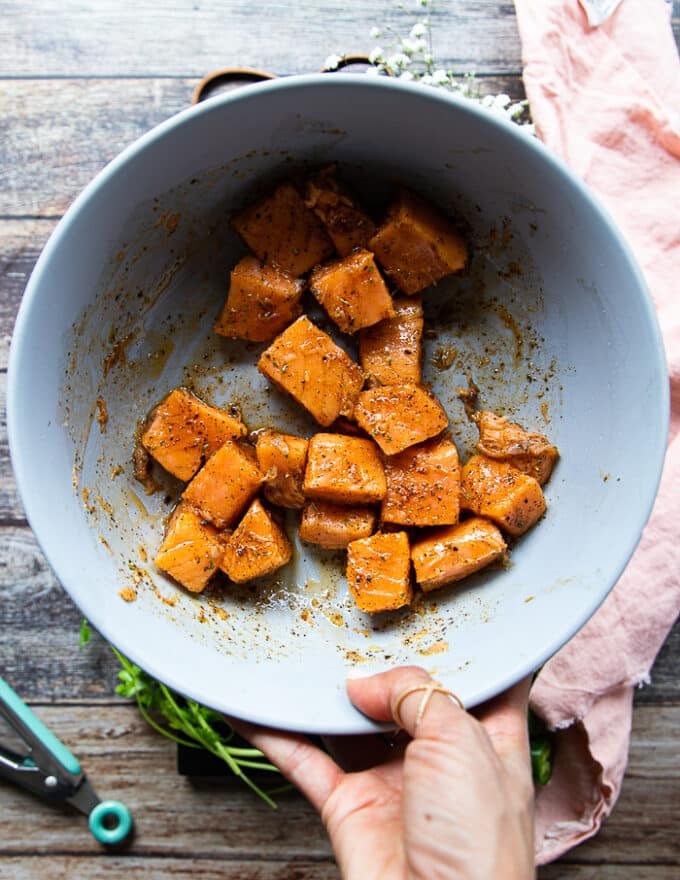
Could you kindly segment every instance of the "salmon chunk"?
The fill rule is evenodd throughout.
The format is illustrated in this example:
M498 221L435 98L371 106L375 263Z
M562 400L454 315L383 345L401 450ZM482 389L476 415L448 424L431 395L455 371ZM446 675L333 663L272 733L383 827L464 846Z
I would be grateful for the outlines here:
M292 553L291 546L284 532L275 522L259 500L255 499L227 542L220 567L233 582L241 583L271 574L289 561Z
M263 480L263 476L257 466L254 455L246 448L232 441L228 441L209 459L188 485L183 494L183 498L197 509L203 517L220 529L232 525L256 494Z
M258 342L270 341L302 313L300 302L304 288L304 280L293 278L276 268L262 263L252 256L246 256L232 269L227 300L214 325L215 332L223 336Z
M266 499L273 504L287 508L302 508L305 500L302 487L307 456L308 440L304 438L269 430L258 433L256 444L256 455L259 468L265 479L263 490Z
M532 476L542 485L548 480L559 455L557 448L543 435L536 432L528 432L519 425L488 411L478 411L473 417L479 432L478 452L488 458L504 461L526 474Z
M386 493L386 481L381 457L378 448L371 440L339 434L319 433L310 438L303 488L306 497L351 505L380 502Z
M542 490L536 479L523 473L505 462L492 459L479 455L473 455L463 467L461 481L461 508L489 518L512 536L520 536L537 522L546 510L546 505Z
M362 370L328 335L313 324L306 316L302 316L282 333L262 354L258 363L258 369L277 386L288 393L322 425L327 427L341 415L350 416L364 381Z
M333 255L334 251L333 245L316 215L305 204L303 198L292 183L286 181L277 186L273 193L248 206L232 218L232 224L247 245L261 261L275 266L294 277L301 276L314 266Z
M369 248L375 255L387 275L402 292L411 295L464 268L468 259L468 251L465 241L447 217L431 204L408 190L402 189L390 208L386 219L370 241Z
M473 517L461 523L435 532L413 542L411 553L416 579L422 590L428 592L466 577L503 557L506 551L506 544L498 527L488 520L480 517Z
M393 533L377 533L370 537L353 541L348 545L347 580L350 592L356 604L361 611L372 613L395 610L411 603L413 596L413 590L410 578L410 556L408 536L404 531Z
M386 455L393 455L409 447L433 437L442 432L448 423L448 418L442 406L434 396L422 387L414 384L406 384L378 387L364 391L359 395L353 416L361 428L372 437Z
M345 333L353 333L364 327L368 327L394 315L392 299L371 253L364 250L358 250L343 259L318 266L311 274L309 284L312 293L338 327Z
M378 519L374 509L363 507L350 507L319 500L307 502L303 509L299 531L300 539L306 542L316 544L328 549L345 549L349 543L358 539L368 537L373 534Z
M455 524L459 520L460 471L456 445L449 439L435 439L409 448L385 460L385 470L387 493L382 503L381 518L383 522L407 526L430 526Z
M159 464L180 480L187 481L191 479L207 458L228 440L239 438L247 434L247 428L238 417L205 403L185 388L180 387L173 390L152 410L146 421L141 437L142 446Z
M312 209L325 228L339 255L343 257L348 255L356 248L367 248L368 242L376 231L376 226L372 219L358 203L347 188L334 176L334 166L329 166L308 179L305 190L305 204Z
M218 569L224 551L223 538L214 527L204 521L201 515L184 502L180 502L169 521L163 541L154 560L155 564L191 592L201 592Z
M417 384L421 383L422 357L422 341L424 325L422 303L418 296L411 299L402 298L393 300L394 317L383 320L379 323L361 331L359 337L359 356L360 364L367 377L369 386L409 383Z

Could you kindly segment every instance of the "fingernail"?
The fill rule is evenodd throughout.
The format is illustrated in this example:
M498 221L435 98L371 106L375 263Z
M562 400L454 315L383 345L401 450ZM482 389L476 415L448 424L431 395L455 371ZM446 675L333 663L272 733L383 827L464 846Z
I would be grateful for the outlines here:
M347 671L346 676L347 680L353 680L365 678L369 677L374 673L367 672L353 668Z

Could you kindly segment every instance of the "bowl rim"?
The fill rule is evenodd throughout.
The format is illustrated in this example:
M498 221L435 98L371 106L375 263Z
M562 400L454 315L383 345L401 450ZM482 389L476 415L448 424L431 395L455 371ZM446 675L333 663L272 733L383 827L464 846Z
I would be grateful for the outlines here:
M665 351L657 314L645 279L630 246L608 211L585 183L557 156L536 138L523 131L513 122L463 97L440 90L387 77L358 74L329 75L320 73L289 76L244 86L236 91L224 93L183 109L146 132L126 147L87 184L60 219L39 257L24 291L11 340L8 366L7 413L9 449L18 492L29 524L44 555L69 596L103 636L152 675L182 693L211 706L216 706L216 696L206 692L198 681L190 688L175 682L137 649L135 644L127 645L125 635L99 617L94 599L90 602L73 583L77 575L52 562L50 534L34 526L39 504L29 490L30 456L23 446L18 427L21 406L19 360L28 340L30 307L37 298L42 279L72 220L100 188L134 157L179 127L191 124L196 117L222 112L224 106L253 100L260 94L321 87L395 91L414 94L423 102L446 103L456 111L480 118L486 124L502 128L542 162L547 163L602 218L614 240L627 258L647 316L648 328L654 338L657 357L655 368L660 380L658 407L659 417L658 448L651 451L657 456L656 477L648 486L644 504L639 507L636 522L637 540L619 566L609 574L607 588L597 593L590 603L584 603L575 623L554 637L541 653L508 669L488 687L478 689L473 704L483 702L537 669L559 650L590 618L612 590L633 554L652 510L661 478L670 418L670 395ZM377 726L356 712L356 721L330 727L305 725L302 729L312 733L364 733ZM276 724L264 710L259 716L248 712L247 719L255 723L291 729L290 725ZM229 704L229 693L221 693L217 708L239 718L239 707Z

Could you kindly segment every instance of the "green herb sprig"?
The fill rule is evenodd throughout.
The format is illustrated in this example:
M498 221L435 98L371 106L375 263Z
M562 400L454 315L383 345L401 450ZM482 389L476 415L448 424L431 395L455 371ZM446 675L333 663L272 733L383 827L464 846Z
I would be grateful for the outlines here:
M276 808L272 795L288 789L287 785L278 787L274 790L266 791L256 784L247 771L261 771L279 774L279 769L266 760L262 752L252 747L243 747L234 744L235 732L219 713L193 700L183 697L150 676L111 646L121 668L118 673L119 682L115 691L121 696L135 700L141 715L150 727L167 738L187 747L205 749L226 763L230 770L270 806Z

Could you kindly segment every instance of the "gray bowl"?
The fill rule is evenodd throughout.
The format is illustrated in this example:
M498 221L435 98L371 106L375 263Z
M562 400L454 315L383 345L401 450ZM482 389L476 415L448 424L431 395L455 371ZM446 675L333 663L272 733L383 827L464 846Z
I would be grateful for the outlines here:
M11 454L26 513L48 560L74 601L101 633L140 666L184 694L237 716L284 728L341 733L366 731L374 726L349 705L343 685L349 668L368 673L400 663L422 664L471 705L490 697L540 665L582 626L606 596L631 556L651 509L662 466L668 419L667 373L655 314L639 270L621 236L591 194L536 140L478 107L435 90L362 75L314 75L255 85L187 110L156 128L123 152L88 186L62 220L37 263L21 306L11 350L8 406ZM443 283L427 293L426 377L446 406L463 456L475 442L455 391L470 372L482 391L482 404L550 435L563 456L546 490L549 509L545 519L515 545L509 569L489 571L428 597L409 612L371 619L352 608L338 558L301 545L289 567L254 589L217 589L191 597L155 570L151 560L178 485L167 479L157 494L146 496L132 475L131 456L137 422L162 395L178 384L189 384L215 404L238 403L250 428L271 424L311 433L315 427L259 376L254 366L258 348L217 339L210 328L226 294L227 272L243 248L228 226L228 212L289 171L335 160L373 206L379 207L393 182L407 183L462 220L474 246L470 273Z

